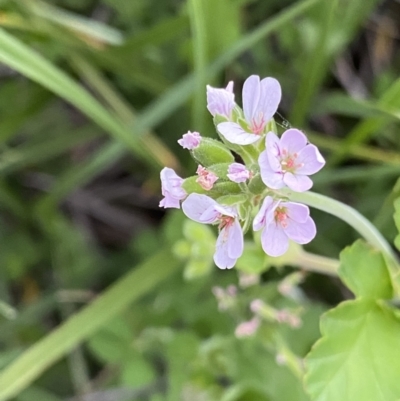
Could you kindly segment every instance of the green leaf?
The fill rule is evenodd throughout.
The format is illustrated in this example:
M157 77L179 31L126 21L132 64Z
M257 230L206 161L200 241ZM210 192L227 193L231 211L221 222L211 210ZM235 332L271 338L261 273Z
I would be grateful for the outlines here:
M322 338L316 343L306 358L307 373L305 379L306 387L311 396L313 401L370 401L398 401L400 394L400 382L399 378L400 366L400 322L393 310L382 304L369 300L359 299L355 301L348 301L343 303L323 316L321 323Z
M156 377L153 367L139 354L135 352L131 352L126 360L123 365L122 370L120 377L121 384L132 387L140 387L148 384L154 381Z
M83 341L92 335L101 327L135 301L148 292L178 269L179 264L168 250L162 250L140 266L134 269L122 278L100 296L92 303L75 314L57 329L27 350L10 365L0 373L0 401L8 400L24 389L53 364Z
M381 253L364 242L358 239L351 247L347 247L340 255L340 260L339 275L344 282L357 297L361 297L379 299L391 299L393 292L390 276L384 259Z

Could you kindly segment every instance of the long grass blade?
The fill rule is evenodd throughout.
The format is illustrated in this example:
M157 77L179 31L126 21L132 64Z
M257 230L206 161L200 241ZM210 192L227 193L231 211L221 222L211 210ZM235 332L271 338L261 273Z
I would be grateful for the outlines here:
M50 334L31 347L0 373L0 401L5 401L16 395L24 389L54 363L76 347L111 319L145 294L152 290L164 280L178 270L179 263L168 250L162 250L138 267L134 269L108 289L91 304L78 312Z

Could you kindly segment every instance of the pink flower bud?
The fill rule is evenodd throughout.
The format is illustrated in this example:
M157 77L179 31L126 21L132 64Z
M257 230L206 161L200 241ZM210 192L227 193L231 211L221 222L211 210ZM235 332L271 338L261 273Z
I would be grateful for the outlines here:
M186 198L187 194L182 187L183 179L177 175L173 169L165 167L167 168L163 168L160 174L162 189L162 193L164 197L160 202L159 206L166 208L180 208L180 201Z
M239 338L246 337L254 335L258 328L260 324L260 320L256 317L248 321L243 322L237 326L235 332L235 336Z
M253 313L257 313L262 309L265 304L264 303L261 299L256 299L252 301L250 305L250 309Z
M191 150L199 146L201 140L201 136L198 132L194 132L188 131L187 133L182 136L182 138L177 141L183 148Z
M233 163L229 165L227 177L232 181L238 183L244 182L250 178L251 178L251 173L243 164L237 163Z
M209 171L205 168L203 166L199 165L197 170L196 172L199 176L196 181L202 188L206 190L210 190L212 189L214 184L218 179L218 177L213 173Z

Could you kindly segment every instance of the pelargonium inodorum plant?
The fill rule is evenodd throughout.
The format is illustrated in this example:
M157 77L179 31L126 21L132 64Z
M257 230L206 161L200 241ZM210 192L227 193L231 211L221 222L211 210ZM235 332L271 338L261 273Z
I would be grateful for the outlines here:
M297 266L330 274L336 274L337 262L322 257L314 258L292 244L306 244L313 240L317 231L308 206L314 207L336 216L350 224L368 241L383 252L394 262L396 258L390 246L376 229L355 210L333 199L309 191L313 184L311 176L323 168L326 162L317 147L309 142L305 133L298 129L290 127L279 134L275 118L282 95L281 86L275 78L268 77L263 79L253 74L244 83L242 93L242 109L235 101L232 81L224 88L207 87L207 108L212 116L220 141L189 131L177 141L183 148L187 149L198 164L196 175L185 179L179 177L173 169L166 167L161 172L162 193L164 197L159 204L162 208L182 208L187 217L199 223L217 225L219 233L214 251L214 262L221 269L232 268L244 251L244 236L251 227L254 233L261 232L261 237L255 235L255 240L260 242L265 253L272 257L288 256L282 260L287 263L295 261Z
M218 235L213 253L213 260L220 269L229 269L235 266L240 270L238 286L241 290L258 282L260 274L272 265L280 266L285 265L336 276L353 292L354 297L326 313L321 321L322 338L316 342L305 358L301 359L290 350L276 325L285 324L294 330L302 325L299 309L279 309L264 299L252 299L246 312L239 317L238 287L231 285L226 288L214 287L213 291L221 311L231 311L239 322L234 333L238 338L256 335L263 325L268 328L268 347L276 353L276 362L287 366L296 376L300 377L313 401L336 400L341 389L345 388L347 399L394 401L400 400L399 362L400 336L400 320L395 307L400 297L400 272L398 259L391 246L376 228L354 209L332 198L310 191L313 185L312 177L324 167L325 161L317 147L310 143L305 133L296 128L279 126L274 120L281 98L281 88L278 80L252 75L244 82L242 94L242 109L235 101L232 81L224 88L207 87L207 107L212 116L220 141L206 137L197 132L187 132L178 142L183 148L188 150L198 165L195 176L183 179L168 167L161 171L162 192L164 196L159 205L165 208L181 208L188 218L198 223L218 226ZM334 215L352 226L367 242L360 240L340 253L340 261L305 251L302 246L311 242L317 234L317 228L310 214L309 206ZM302 279L303 272L295 272L285 277L277 287L278 293L300 305L305 294L296 286ZM206 230L200 235L185 235L190 241L195 256L207 254L209 268L211 264L210 244L213 236ZM400 201L396 201L395 224L400 228ZM203 259L192 258L192 265L199 270L204 269ZM400 251L400 233L394 242ZM249 264L251 273L245 276Z
M325 162L317 147L309 143L305 134L295 128L287 129L279 138L274 118L281 99L281 86L275 78L265 78L261 80L258 76L253 75L246 80L243 87L243 110L235 102L233 91L233 82L229 83L226 89L207 86L207 107L214 118L215 125L222 142L188 131L178 142L184 149L188 149L193 157L199 164L195 176L185 180L180 177L170 168L164 168L161 173L163 199L159 206L179 208L182 201L182 210L188 218L200 223L218 225L219 232L214 255L214 262L221 269L232 268L243 253L244 245L244 233L252 226L254 231L261 231L261 245L266 254L276 257L285 254L289 247L290 240L300 244L307 244L316 236L316 228L308 207L301 203L291 201L289 193L281 191L286 188L294 192L303 192L312 188L312 181L309 176L316 173L324 166Z

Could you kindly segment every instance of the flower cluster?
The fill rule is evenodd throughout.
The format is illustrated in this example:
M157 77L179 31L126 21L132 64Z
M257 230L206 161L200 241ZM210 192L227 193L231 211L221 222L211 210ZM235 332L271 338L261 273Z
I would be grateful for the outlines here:
M214 257L215 264L221 269L232 268L243 252L244 244L244 235L251 223L254 231L261 231L261 242L263 250L269 255L275 257L283 255L289 247L289 240L302 244L308 243L316 236L316 228L306 205L290 201L290 193L280 191L285 187L294 192L308 191L312 186L312 181L309 176L319 171L326 163L316 146L309 143L306 136L299 129L289 128L279 137L273 116L277 111L281 98L281 87L277 80L269 77L261 80L258 76L252 75L244 82L242 96L243 106L242 110L235 102L232 82L225 88L214 88L207 85L207 107L214 119L214 124L222 142L202 136L197 132L187 132L178 142L184 149L188 149L198 164L196 175L183 180L171 168L164 168L161 172L162 193L164 197L159 206L166 208L179 208L182 200L182 209L186 216L199 223L218 225L219 232Z

